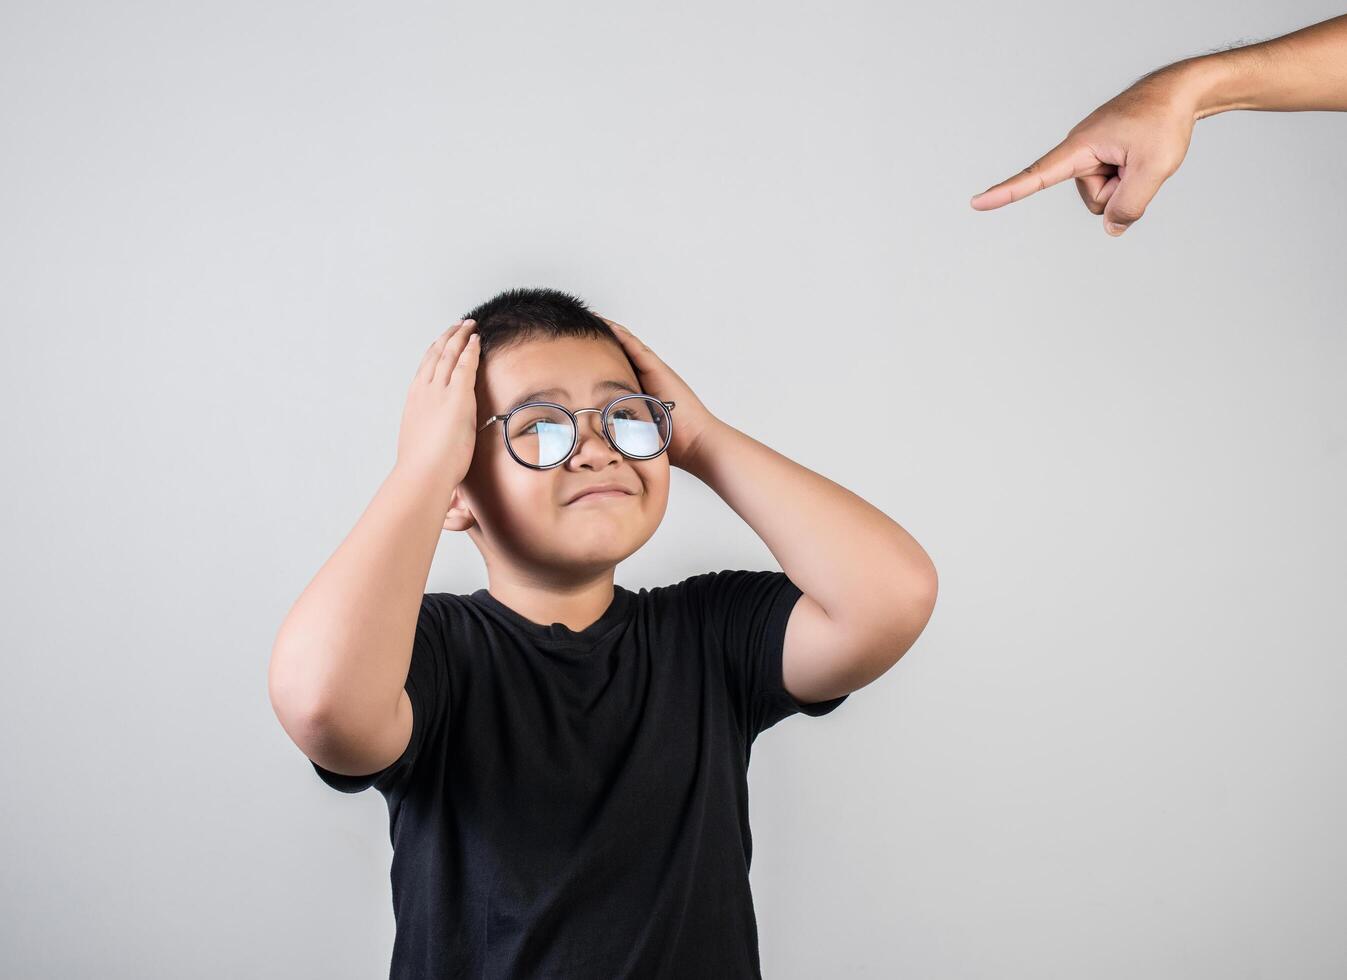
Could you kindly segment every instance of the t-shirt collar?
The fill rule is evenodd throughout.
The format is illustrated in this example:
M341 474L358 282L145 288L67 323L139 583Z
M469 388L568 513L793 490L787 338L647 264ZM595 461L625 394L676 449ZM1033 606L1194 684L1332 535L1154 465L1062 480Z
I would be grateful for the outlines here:
M614 582L614 596L608 607L597 620L582 630L574 631L561 623L543 624L533 622L495 597L485 587L471 593L470 598L492 611L534 641L579 645L588 645L605 635L612 627L625 619L630 603L631 593Z

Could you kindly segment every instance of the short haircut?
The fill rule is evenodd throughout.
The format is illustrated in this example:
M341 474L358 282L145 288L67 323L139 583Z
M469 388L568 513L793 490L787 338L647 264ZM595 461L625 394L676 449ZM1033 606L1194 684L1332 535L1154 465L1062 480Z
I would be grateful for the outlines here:
M610 340L621 349L622 345L610 327L591 311L581 298L552 288L513 288L500 293L468 312L464 318L475 320L480 347L479 356L484 359L491 350L505 348L533 340L578 337Z

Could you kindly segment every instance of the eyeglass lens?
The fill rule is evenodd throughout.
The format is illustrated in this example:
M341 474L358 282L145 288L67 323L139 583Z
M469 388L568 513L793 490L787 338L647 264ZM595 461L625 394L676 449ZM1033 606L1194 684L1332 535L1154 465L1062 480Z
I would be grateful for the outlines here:
M536 404L520 408L509 419L506 435L515 456L532 466L551 466L566 458L577 435L570 416L555 406ZM670 429L669 413L664 405L656 399L642 396L631 396L617 401L608 411L607 422L609 432L618 449L625 455L637 457L652 457L664 448Z

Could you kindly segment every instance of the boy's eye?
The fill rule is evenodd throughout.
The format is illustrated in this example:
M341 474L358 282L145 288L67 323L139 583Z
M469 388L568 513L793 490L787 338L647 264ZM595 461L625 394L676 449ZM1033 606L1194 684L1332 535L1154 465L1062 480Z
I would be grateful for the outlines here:
M516 435L537 435L535 428L540 421L549 425L560 425L569 423L556 420L539 420L535 419L516 431ZM633 420L641 417L639 412L629 409L620 409L611 413L610 418L629 420Z

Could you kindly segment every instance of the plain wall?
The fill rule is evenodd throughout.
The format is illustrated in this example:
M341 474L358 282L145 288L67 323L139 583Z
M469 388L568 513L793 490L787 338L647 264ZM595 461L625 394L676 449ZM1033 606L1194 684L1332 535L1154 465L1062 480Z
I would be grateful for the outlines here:
M0 384L3 574L1 974L16 977L366 978L386 975L393 934L386 807L376 791L345 797L322 784L273 716L265 683L271 644L288 607L356 521L392 464L405 390L426 346L457 315L502 288L540 284L575 291L649 343L728 422L871 501L918 537L940 568L941 596L930 627L897 667L825 719L789 718L757 741L752 758L753 878L765 975L774 978L1327 978L1347 975L1347 721L1339 707L1347 677L1347 357L1343 174L1347 116L1234 112L1199 122L1186 163L1123 239L1109 238L1068 183L993 214L972 212L967 198L1047 152L1087 112L1154 67L1225 45L1275 36L1342 12L1332 3L1040 4L724 3L644 4L6 3L0 13ZM717 568L777 568L754 533L706 486L677 470L664 526L616 575L633 590ZM486 584L480 557L465 536L444 533L427 590L467 592Z

